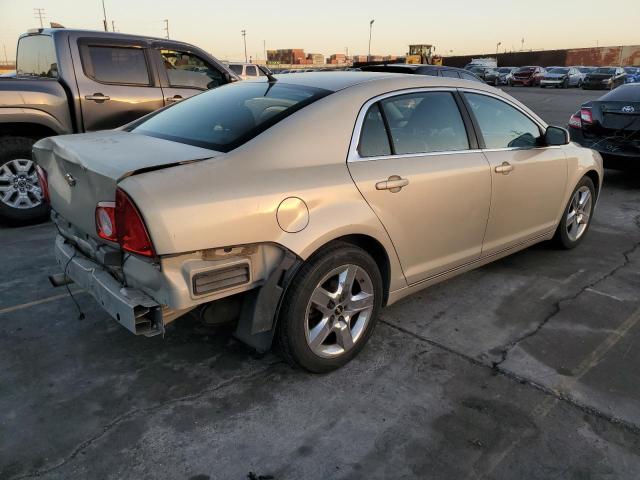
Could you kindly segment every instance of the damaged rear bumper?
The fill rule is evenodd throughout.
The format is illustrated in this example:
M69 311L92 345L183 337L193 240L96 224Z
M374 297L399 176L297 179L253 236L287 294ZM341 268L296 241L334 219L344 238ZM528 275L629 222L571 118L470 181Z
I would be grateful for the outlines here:
M85 290L119 323L133 333L139 335L151 336L163 333L162 308L157 302L140 290L124 287L106 270L97 263L84 256L62 236L58 235L55 244L55 255L58 263L68 277Z

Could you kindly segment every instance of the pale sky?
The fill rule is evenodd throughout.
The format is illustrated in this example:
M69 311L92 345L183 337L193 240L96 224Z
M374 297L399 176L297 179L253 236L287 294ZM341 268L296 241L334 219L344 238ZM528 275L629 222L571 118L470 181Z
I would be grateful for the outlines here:
M454 0L445 1L407 0L371 0L367 1L325 0L314 2L286 0L239 0L233 1L177 0L105 0L108 23L115 21L116 29L122 32L164 37L164 19L168 17L171 38L192 43L208 51L220 59L242 60L244 56L241 30L246 29L248 55L264 59L263 40L267 49L288 48L303 48L306 53L344 53L347 46L350 54L367 54L370 19L374 19L371 54L405 55L409 43L430 43L436 45L436 52L443 55L485 53L495 52L497 43L502 42L500 50L520 49L521 38L525 39L525 49L545 49L636 44L640 44L640 0L620 0L605 2L601 0ZM1 49L5 45L9 60L15 59L16 38L27 29L40 26L32 11L36 6L45 10L45 22L55 21L69 28L102 29L102 5L100 0L0 0L0 56L4 59L4 53Z

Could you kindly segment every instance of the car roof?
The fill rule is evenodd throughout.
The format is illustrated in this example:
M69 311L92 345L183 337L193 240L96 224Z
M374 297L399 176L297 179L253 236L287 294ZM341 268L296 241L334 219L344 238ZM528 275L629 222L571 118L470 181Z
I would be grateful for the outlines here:
M283 75L275 74L274 77L283 83L299 85L335 91L341 90L362 83L385 78L392 76L398 76L402 77L407 75L398 73L378 72L336 71L338 72L313 72L291 73Z

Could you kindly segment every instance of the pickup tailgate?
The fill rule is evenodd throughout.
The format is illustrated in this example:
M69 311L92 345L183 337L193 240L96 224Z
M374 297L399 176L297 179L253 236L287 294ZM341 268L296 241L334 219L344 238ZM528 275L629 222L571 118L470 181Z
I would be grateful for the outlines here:
M41 140L35 144L33 149L35 161L46 171L52 208L81 231L96 237L94 216L97 203L103 201L114 201L116 185L121 179L140 172L202 160L218 156L219 152L144 135L116 130L82 134L51 137Z

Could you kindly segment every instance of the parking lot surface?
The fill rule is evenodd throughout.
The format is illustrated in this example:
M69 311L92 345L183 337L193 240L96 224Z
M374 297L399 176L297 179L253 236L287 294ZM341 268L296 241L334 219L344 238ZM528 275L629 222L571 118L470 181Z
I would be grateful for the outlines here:
M313 375L288 367L275 352L258 359L225 331L204 332L187 319L176 322L163 337L137 338L108 318L86 293L77 292L76 298L86 317L82 320L65 290L50 287L45 276L57 272L52 253L53 228L50 224L0 229L0 391L0 478L152 478L215 479L272 478L276 479L381 478L637 478L640 471L640 239L640 176L608 170L593 225L583 244L571 251L560 251L542 244L428 289L383 310L376 332L362 354L346 367L329 375ZM601 95L594 91L505 88L552 124L564 125L582 101Z

